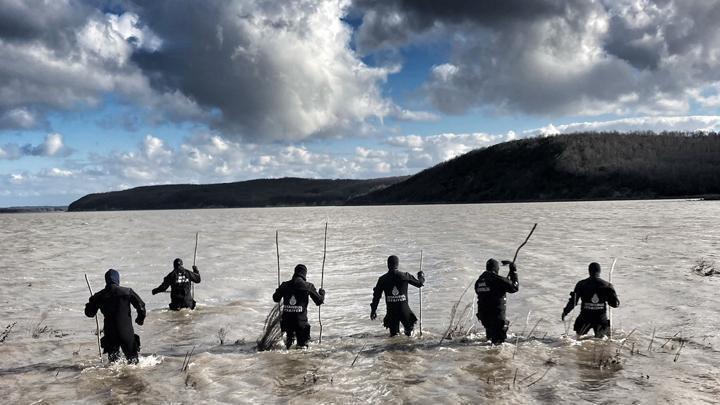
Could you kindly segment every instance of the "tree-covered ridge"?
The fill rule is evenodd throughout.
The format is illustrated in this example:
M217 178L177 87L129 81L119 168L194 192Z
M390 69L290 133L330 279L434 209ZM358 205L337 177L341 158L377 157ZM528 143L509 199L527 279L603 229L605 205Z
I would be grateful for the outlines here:
M352 203L365 204L437 203L501 201L518 201L685 197L720 194L720 135L716 133L690 133L668 132L659 134L646 132L625 133L607 132L603 133L581 133L524 139L475 150L425 170L400 183L355 199Z
M352 198L386 187L404 179L400 177L367 180L322 180L295 178L263 179L231 183L199 185L164 185L140 187L127 190L86 195L68 206L68 211L137 210L246 207L328 205L342 205Z

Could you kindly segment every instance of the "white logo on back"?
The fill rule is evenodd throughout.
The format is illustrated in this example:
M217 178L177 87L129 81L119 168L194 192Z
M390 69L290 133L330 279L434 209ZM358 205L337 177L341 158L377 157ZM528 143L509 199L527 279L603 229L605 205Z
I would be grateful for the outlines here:
M392 295L393 295L397 296L399 293L399 289L398 291L397 286L395 286L392 291Z
M296 296L292 295L289 301L289 304L292 305L296 305L297 302L295 297Z

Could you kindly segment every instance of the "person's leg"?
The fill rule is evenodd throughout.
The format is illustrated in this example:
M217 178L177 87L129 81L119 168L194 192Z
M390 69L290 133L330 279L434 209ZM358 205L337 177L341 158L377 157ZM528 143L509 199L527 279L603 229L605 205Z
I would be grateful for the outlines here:
M298 347L307 347L308 343L310 339L310 329L311 329L310 325L306 323L306 324L300 326L297 333Z
M576 319L573 328L576 333L578 337L584 335L588 333L592 325L587 319L588 318L581 313Z
M415 322L411 319L402 319L402 323L404 330L404 334L407 336L411 336L413 331Z
M107 354L109 362L114 362L120 359L120 345L116 341L106 336L101 339L101 347L103 348L103 352Z
M610 328L610 324L609 320L607 318L603 319L599 319L601 320L597 323L593 325L593 328L595 335L596 338L602 338L608 336L608 335Z
M508 325L508 322L504 320L495 320L489 323L488 327L486 329L487 336L489 340L491 340L492 344L497 345L502 344L506 339L506 333Z
M394 319L388 322L388 327L390 330L390 335L391 337L395 336L399 334L400 322L399 320Z
M486 335L486 340L492 340L493 334L492 326L489 320L485 318L481 318L480 320L483 327L484 327Z
M138 335L134 333L132 340L127 342L122 342L121 347L124 354L129 364L138 364L138 354L140 347L140 339Z
M285 343L286 349L290 349L295 339L296 331L294 327L288 327L286 330L286 336Z
M506 320L498 320L495 331L494 335L493 344L502 344L507 338L507 331L510 323Z
M399 332L400 322L399 317L395 315L388 312L385 316L383 320L383 325L390 330L390 337L396 336Z

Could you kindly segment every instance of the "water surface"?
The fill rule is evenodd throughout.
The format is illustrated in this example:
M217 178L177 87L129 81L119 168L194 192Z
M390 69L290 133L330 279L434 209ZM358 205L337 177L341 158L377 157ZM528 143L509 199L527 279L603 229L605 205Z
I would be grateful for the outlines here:
M694 276L690 270L699 258L717 259L720 236L720 202L678 201L627 201L613 202L247 209L74 213L10 214L0 216L0 327L17 322L4 343L0 343L0 395L7 403L125 403L130 402L287 403L375 403L382 401L425 403L637 403L711 403L720 398L718 290L720 278ZM259 336L277 281L275 230L279 230L282 279L289 278L296 263L307 264L309 280L319 286L325 220L330 221L324 283L328 295L323 310L323 343L306 350L255 352L254 341ZM501 347L489 347L480 333L437 344L448 325L450 310L468 284L478 277L487 258L509 259L535 221L539 227L518 258L521 291L508 297L511 340ZM105 365L98 363L93 321L82 314L88 293L82 274L87 273L95 289L102 288L104 271L112 267L121 271L121 283L136 290L146 302L148 314L144 327L135 327L143 342L141 366ZM575 282L586 276L589 261L601 262L606 277L613 258L619 258L613 277L622 305L614 314L616 332L613 342L565 338L566 324L560 321L560 313ZM402 270L417 272L422 248L427 281L423 293L423 336L389 338L381 324L385 304L381 304L377 321L368 320L372 289L390 253L400 256ZM151 295L177 256L191 264L196 231L201 231L197 262L204 280L195 289L199 308L193 312L167 312L168 294ZM180 371L186 353L196 347L187 372ZM310 309L313 339L317 337L317 309ZM410 305L418 309L418 291L411 289ZM225 345L218 344L218 329L226 328ZM472 301L467 295L459 310Z

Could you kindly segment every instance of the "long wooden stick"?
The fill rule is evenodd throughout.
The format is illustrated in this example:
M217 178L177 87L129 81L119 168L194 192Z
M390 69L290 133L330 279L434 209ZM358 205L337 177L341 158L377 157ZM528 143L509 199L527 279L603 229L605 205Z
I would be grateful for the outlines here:
M196 237L194 253L193 258L193 266L197 265L196 264L197 251L198 249L199 232L196 232ZM194 300L194 284L196 283L191 283L191 299Z
M419 334L421 338L423 334L422 323L422 285L419 289ZM420 264L419 268L419 272L422 272L423 262L423 250L421 250Z
M515 254L513 258L513 264L516 260L520 250L524 247L534 232L538 224L536 222L528 235L524 241L517 249Z
M321 271L321 284L320 288L323 289L324 277L324 269L326 257L327 243L327 232L328 224L326 221L325 225L324 244L323 257ZM322 334L323 328L321 316L321 306L318 306L318 310L319 332L319 344L323 343L322 342Z
M277 280L278 288L280 285L280 263L279 244L279 239L278 235L279 233L277 229L276 231L276 242L277 262Z
M101 358L102 356L101 345L100 345L99 324L97 314L95 315L96 329L96 333L98 349L98 353ZM91 287L88 279L87 274L85 274L85 278L88 289L89 289L90 294L91 298L94 294Z
M608 304L609 320L610 326L609 337L612 341L613 333L612 310L612 308ZM609 281L612 285L612 278L617 259L615 258L612 263L609 275Z

